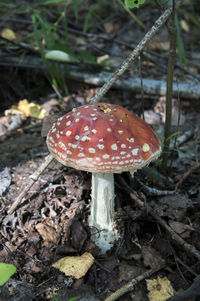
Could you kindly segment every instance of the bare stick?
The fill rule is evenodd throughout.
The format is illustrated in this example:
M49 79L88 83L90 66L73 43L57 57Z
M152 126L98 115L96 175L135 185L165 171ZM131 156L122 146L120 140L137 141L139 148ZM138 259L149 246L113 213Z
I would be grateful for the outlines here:
M24 189L17 198L12 205L8 211L8 214L12 214L15 210L17 207L21 202L24 197L29 190L38 179L41 174L47 167L52 161L54 158L50 153L45 159L45 160L41 166L29 177L29 181L25 188Z
M152 274L158 271L164 267L164 265L163 264L158 266L153 269L151 269L142 274L135 278L134 278L126 284L112 294L104 300L107 301L112 301L116 300L121 296L127 293L128 292L132 291L134 288L138 283L146 278L150 277Z
M158 31L167 20L172 12L172 8L171 7L167 9L166 9L162 15L158 18L152 27L146 34L136 47L130 54L127 58L109 79L101 88L97 93L90 101L91 103L98 102L105 94L111 87L116 80L121 76L122 76L124 72L128 69L133 61L139 56L141 52L147 44Z

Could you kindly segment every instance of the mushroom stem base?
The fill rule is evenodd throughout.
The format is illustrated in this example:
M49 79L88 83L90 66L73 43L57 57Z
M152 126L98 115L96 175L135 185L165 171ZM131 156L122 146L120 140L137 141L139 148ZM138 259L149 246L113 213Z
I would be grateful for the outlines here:
M103 173L92 173L92 195L91 210L91 214L89 218L89 226L92 228L91 233L91 238L94 242L100 249L102 254L111 248L116 240L119 239L119 234L115 228L114 217L114 196L115 198L114 189L114 178L113 174Z

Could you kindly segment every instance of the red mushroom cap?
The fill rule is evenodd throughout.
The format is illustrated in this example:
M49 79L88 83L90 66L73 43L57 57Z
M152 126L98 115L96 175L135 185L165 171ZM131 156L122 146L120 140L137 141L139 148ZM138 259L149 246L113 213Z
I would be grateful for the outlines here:
M144 166L160 155L161 149L160 142L152 130L143 120L124 108L118 105L103 103L85 105L73 110L57 120L53 125L47 136L47 145L50 151L56 159L64 165L72 167L77 169L91 172L110 173L120 173L124 171L134 171Z

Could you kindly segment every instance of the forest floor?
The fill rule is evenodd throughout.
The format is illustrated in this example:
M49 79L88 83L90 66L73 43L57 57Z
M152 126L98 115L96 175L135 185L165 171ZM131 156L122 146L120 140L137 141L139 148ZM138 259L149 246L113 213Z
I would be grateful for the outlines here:
M163 297L162 285L170 292L169 280L175 293L182 293L175 300L199 300L200 248L200 121L200 96L193 97L183 96L173 98L172 132L174 136L171 146L167 175L163 174L158 161L139 171L131 178L127 172L115 176L115 186L117 221L121 234L120 240L106 255L100 255L98 249L90 239L90 230L87 225L87 218L90 211L91 174L66 167L55 161L50 164L30 190L19 207L9 216L8 210L27 183L29 178L42 163L48 152L45 139L46 134L55 117L61 115L75 107L89 103L89 99L96 93L97 87L67 78L69 94L61 103L52 91L41 70L17 68L11 64L3 67L2 89L4 89L0 120L0 262L12 263L17 267L17 271L7 283L1 287L0 300L14 301L31 300L66 300L75 296L79 300L103 300L131 280L152 269L159 269L150 278L155 280L162 296L150 300L168 300L170 294ZM119 15L104 25L102 34L106 37L113 36L112 43L105 39L98 39L98 28L92 30L96 37L80 37L86 44L95 46L95 55L105 54L109 56L110 63L114 69L130 51L131 42L137 44L145 32L131 20L127 20L124 14ZM128 71L128 76L139 77L151 79L166 80L169 39L166 26L159 33L148 45L149 56L141 55L141 67L138 62ZM175 82L192 82L199 86L200 76L198 28L188 21L190 31L182 33L188 63L185 72L179 67L178 60L175 70ZM144 91L144 111L145 119L162 139L164 130L165 95L150 95ZM74 256L78 259L85 252L93 254L95 260L86 274L79 279L68 276L51 266L54 262L65 256ZM137 114L141 112L141 93L123 89L112 89L103 97L103 101L121 105ZM16 116L10 106L27 97L30 102L38 103L47 111L47 117L42 121L30 116L22 117ZM133 290L117 300L149 300L146 280L142 279ZM152 24L152 20L158 18L158 12L152 8L151 19L147 12L148 5L139 16L148 29ZM16 26L15 31L22 36L25 28L10 21L10 27ZM137 205L139 199L147 210L140 210ZM11 109L8 115L3 114L5 109ZM34 91L30 88L35 82ZM16 87L10 89L11 83ZM151 292L157 289L149 288ZM117 39L123 44L116 43ZM77 39L74 35L70 39ZM23 88L23 93L18 92Z

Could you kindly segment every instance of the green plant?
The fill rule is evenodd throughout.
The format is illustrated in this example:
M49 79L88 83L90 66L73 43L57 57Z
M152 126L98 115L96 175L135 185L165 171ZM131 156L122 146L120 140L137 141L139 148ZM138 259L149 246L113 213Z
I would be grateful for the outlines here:
M179 24L177 12L175 15L175 22L177 33L177 46L179 62L182 65L186 65L186 61L187 63L186 57L184 45L181 34L181 29Z
M144 29L146 29L146 27L139 19L130 9L133 8L139 8L140 5L146 1L144 0L125 0L125 2L124 4L121 0L117 0L118 2L128 13L138 24L138 25Z
M125 6L128 8L139 8L141 4L142 5L145 1L146 0L125 0Z
M59 299L52 293L50 293L53 300L54 301L59 301ZM67 300L65 301L76 301L78 297L73 297Z
M0 266L0 285L4 285L16 271L16 267L12 264L2 263L1 261Z
M67 71L67 63L76 63L83 62L89 64L95 64L97 65L95 57L89 54L87 50L82 50L75 53L70 44L68 37L68 33L67 8L72 9L77 22L79 19L79 11L82 1L78 0L45 0L31 3L27 2L22 6L9 0L5 0L0 5L3 9L2 16L6 18L12 15L21 14L27 14L31 16L33 31L25 36L21 41L22 42L30 41L35 44L39 51L43 62L46 68L54 90L56 90L60 96L63 92L66 96L68 93L68 89L65 78ZM85 14L85 18L83 26L83 31L86 32L89 26L90 17L95 14L95 10L101 5L105 4L107 0L100 0L84 9ZM56 5L57 4L62 4L62 9L54 10L52 5ZM54 21L48 16L53 14Z
M65 19L65 15L66 11L64 10L59 19L55 23L51 24L46 21L38 12L32 14L32 21L35 37L43 62L44 62L49 73L53 84L57 90L64 90L65 95L68 95L68 89L66 84L64 75L66 71L66 66L61 64L55 60L49 60L46 56L46 52L52 50L58 50L63 51L69 55L69 57L72 56L68 41L67 32L67 26L64 21L64 39L58 42L59 38L58 31L58 26L61 21Z

